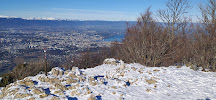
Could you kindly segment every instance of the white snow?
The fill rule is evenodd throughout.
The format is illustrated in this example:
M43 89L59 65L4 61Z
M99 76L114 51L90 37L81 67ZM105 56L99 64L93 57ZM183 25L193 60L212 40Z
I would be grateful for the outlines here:
M98 96L98 99L107 100L125 99L126 100L173 100L184 99L189 100L206 99L208 98L212 100L216 98L216 73L212 72L193 71L190 67L182 66L180 69L175 66L165 67L148 67L138 64L125 64L125 69L121 70L118 68L122 65L103 64L94 68L82 69L78 69L75 67L71 70L67 70L70 71L75 70L74 74L79 75L83 74L83 77L87 80L78 82L79 86L77 87L77 91L82 95L78 95L71 96L71 92L75 90L66 90L61 93L65 94L57 97L63 99L75 98L75 97L79 100L84 100L88 99L91 95ZM42 99L50 99L54 96L53 93L59 89L52 89L53 85L48 82L42 82L37 78L46 76L43 74L36 75L38 76L26 77L38 83L33 87L44 89L49 89L50 91L49 95ZM20 88L19 93L32 93L23 86L16 85L12 83L10 89ZM69 78L67 75L57 76L51 75L51 72L49 72L48 78L57 78L60 80ZM90 77L94 78L97 84L96 86L91 85L89 81ZM87 91L82 88L87 88L93 93L89 94L83 94ZM76 83L68 84L64 81L60 84L65 85L77 85ZM3 98L4 99L12 99L15 94L14 95L10 95ZM36 100L41 99L38 95L34 95L31 97L35 97ZM55 68L63 71L65 71L59 68ZM23 99L27 99L30 97L25 97ZM2 89L0 87L0 94Z

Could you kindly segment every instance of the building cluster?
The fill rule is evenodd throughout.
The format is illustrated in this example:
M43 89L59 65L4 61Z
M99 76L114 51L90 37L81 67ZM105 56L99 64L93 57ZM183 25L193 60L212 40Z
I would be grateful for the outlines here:
M40 30L36 30L28 29L30 30L10 28L9 29L1 31L0 29L0 51L1 49L0 56L1 56L0 61L0 68L6 66L4 65L9 66L8 63L12 65L14 65L15 58L28 58L26 59L32 58L36 58L41 57L43 53L43 49L46 48L48 51L49 56L52 57L52 60L60 59L61 58L67 56L67 57L73 55L78 52L84 51L90 49L98 48L102 47L106 47L110 46L110 42L103 41L103 36L96 33L98 32L94 31L80 31L82 32L74 31L70 31Z

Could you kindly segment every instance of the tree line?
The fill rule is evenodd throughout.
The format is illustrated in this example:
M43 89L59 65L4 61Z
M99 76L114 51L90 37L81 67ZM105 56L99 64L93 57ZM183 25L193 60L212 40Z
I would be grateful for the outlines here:
M216 71L216 0L210 0L205 4L199 5L200 11L202 15L199 19L201 21L198 23L193 23L190 17L185 17L185 14L188 13L188 9L190 9L190 0L168 0L166 4L166 9L162 9L158 10L157 14L159 18L164 23L158 23L158 19L154 18L153 14L149 8L137 18L137 24L129 24L127 25L125 38L123 39L122 43L117 42L113 42L111 47L100 51L96 53L87 53L77 57L71 65L82 67L93 67L97 65L102 64L102 59L109 57L123 60L128 63L139 63L148 66L152 66L156 67L163 66L180 65L184 65L202 67L204 72L206 69L210 69L212 71Z

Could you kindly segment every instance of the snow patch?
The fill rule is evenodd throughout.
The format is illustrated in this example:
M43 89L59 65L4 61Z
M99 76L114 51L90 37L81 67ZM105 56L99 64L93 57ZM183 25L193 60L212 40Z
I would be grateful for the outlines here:
M141 100L145 99L148 100L163 99L167 100L184 99L216 99L216 82L215 84L216 77L215 73L211 72L194 71L189 67L183 66L179 68L177 66L163 67L147 67L136 63L132 64L126 64L122 61L119 61L111 58L105 60L103 65L97 66L95 68L81 69L74 67L70 70L65 70L61 68L57 67L52 69L46 77L44 74L39 74L35 76L26 78L13 83L4 88L4 92L2 87L0 90L0 94L3 94L4 94L4 98L0 95L0 99L28 99L32 98L37 99L52 99L57 98L65 100L70 99L77 99L84 100L88 99L109 100L123 99L130 100ZM124 65L123 69L121 67Z

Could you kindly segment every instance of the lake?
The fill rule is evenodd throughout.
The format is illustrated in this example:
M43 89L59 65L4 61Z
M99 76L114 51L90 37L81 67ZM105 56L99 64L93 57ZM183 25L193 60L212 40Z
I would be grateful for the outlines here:
M104 41L109 41L107 42L116 41L122 42L123 37L124 39L125 34L117 34L119 35L115 35L104 39Z

